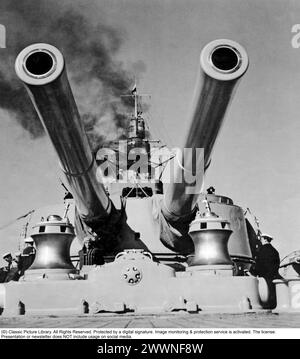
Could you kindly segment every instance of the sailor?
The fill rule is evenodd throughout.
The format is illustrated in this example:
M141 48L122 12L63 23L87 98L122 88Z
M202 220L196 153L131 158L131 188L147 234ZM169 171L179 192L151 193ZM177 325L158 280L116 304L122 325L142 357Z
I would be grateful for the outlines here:
M273 239L273 237L267 234L261 234L260 238L261 244L257 254L254 266L250 269L250 273L257 276L262 277L265 279L269 289L269 305L271 309L276 308L276 292L275 285L273 282L273 280L280 277L278 270L280 265L280 259L278 251L270 244Z
M28 237L24 239L25 247L23 251L23 255L29 255L34 254L35 256L36 251L34 247L34 240L30 237Z
M18 270L18 266L14 260L10 252L3 254L3 258L7 263L8 264L4 267L4 271L7 272L6 278L5 278L4 282L8 282L12 280L16 281L19 279Z
M7 262L7 265L0 268L0 283L2 283L6 281L6 278L8 273L10 269L11 264L10 257L12 260L11 253L8 252L3 255L3 259Z
M263 277L269 280L272 280L279 277L279 273L278 272L280 263L280 259L278 251L272 246L271 242L273 239L273 237L267 234L261 234L261 246L257 254L255 266L251 269L251 273L258 276Z
M13 265L13 258L10 252L8 252L3 255L3 259L7 262L7 265L4 267L6 271L9 271Z
M98 248L95 245L95 241L91 236L87 236L86 238L85 236L83 243L83 247L79 252L80 265L80 269L81 269L83 265L100 265L104 264L104 259L102 255L102 251Z
M28 237L24 239L25 247L23 250L22 254L23 264L23 269L25 270L29 268L34 261L36 253L36 250L34 246L34 242L32 238L30 237Z

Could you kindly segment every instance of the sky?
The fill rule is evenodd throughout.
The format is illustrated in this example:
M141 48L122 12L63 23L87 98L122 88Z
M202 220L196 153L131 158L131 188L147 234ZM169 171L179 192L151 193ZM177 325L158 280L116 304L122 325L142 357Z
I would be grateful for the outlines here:
M299 219L300 199L299 183L300 175L300 150L298 145L300 133L299 109L300 75L300 49L293 48L291 42L294 35L291 31L292 27L300 21L300 5L299 1L257 0L184 0L123 0L57 1L51 0L47 2L52 8L52 13L60 13L62 7L74 7L92 24L100 23L116 29L122 34L121 44L112 56L122 67L132 73L136 68L139 91L151 94L148 114L153 137L158 137L172 147L180 145L189 125L187 115L193 92L201 48L211 40L222 38L232 39L242 44L248 52L250 67L240 83L227 114L212 155L212 162L206 174L205 183L206 189L212 184L218 193L232 198L235 203L245 208L249 207L259 220L261 230L274 236L274 246L279 250L281 258L294 250L300 249L300 223ZM14 113L1 106L1 91L0 93L0 227L30 210L50 204L61 203L64 192L59 183L60 172L55 153L47 137L43 136L35 138L21 126ZM16 250L24 221L19 221L0 231L0 252ZM7 33L19 23L7 23L5 8L1 10L0 23L7 25ZM84 96L72 75L70 81L76 96ZM5 51L9 51L10 43L7 41L7 49L0 49L0 63ZM24 33L24 46L29 45ZM46 32L44 41L48 42ZM80 26L73 31L80 31ZM14 66L13 62L6 66Z

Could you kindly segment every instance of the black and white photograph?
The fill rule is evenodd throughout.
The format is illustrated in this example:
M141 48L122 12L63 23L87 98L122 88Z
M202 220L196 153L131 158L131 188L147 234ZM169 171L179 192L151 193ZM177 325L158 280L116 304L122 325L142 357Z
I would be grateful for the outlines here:
M0 0L0 339L176 339L229 338L299 338L300 318L300 100L300 3L294 0ZM108 342L98 348L98 354L130 355L130 347L117 350ZM201 355L201 345L175 350L190 350Z

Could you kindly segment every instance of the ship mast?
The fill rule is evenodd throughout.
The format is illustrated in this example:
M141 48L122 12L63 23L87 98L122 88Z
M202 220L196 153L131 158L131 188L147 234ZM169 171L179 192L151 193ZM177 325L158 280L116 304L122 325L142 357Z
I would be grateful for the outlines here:
M128 134L128 140L137 139L143 140L146 137L145 132L145 121L141 116L142 113L139 102L140 98L146 96L150 97L150 95L148 94L139 94L137 88L136 81L135 84L132 90L130 95L122 95L122 97L133 97L134 99L134 113L130 120L130 122Z
M135 86L135 87L133 91L134 91L134 106L135 104L134 110L135 108L134 113L134 117L137 118L138 116L138 97L136 85Z

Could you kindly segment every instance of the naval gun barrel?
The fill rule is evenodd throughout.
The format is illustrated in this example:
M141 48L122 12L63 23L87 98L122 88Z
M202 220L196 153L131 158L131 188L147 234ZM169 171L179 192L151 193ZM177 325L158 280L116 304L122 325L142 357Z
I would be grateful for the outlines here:
M62 53L54 46L42 43L38 43L29 46L22 50L16 59L15 68L17 74L24 84L35 107L40 119L54 146L60 161L61 167L67 178L76 202L76 206L82 219L93 228L93 224L99 219L106 219L114 208L102 184L97 181L96 170L96 164L86 135L81 120L67 77L64 59Z
M209 165L212 151L224 118L226 110L234 93L237 83L246 71L248 67L248 57L244 48L236 42L230 40L220 39L208 43L203 49L200 56L200 67L198 75L191 108L187 121L190 125L185 137L184 148L192 151L180 151L180 155L175 156L175 174L174 179L168 186L164 196L164 200L162 208L162 212L167 221L173 223L188 222L192 215L202 187L204 172ZM197 173L195 174L196 180L191 189L191 184L190 180L196 169ZM203 157L198 154L196 157L197 149L204 149ZM189 183L185 180L189 177Z

